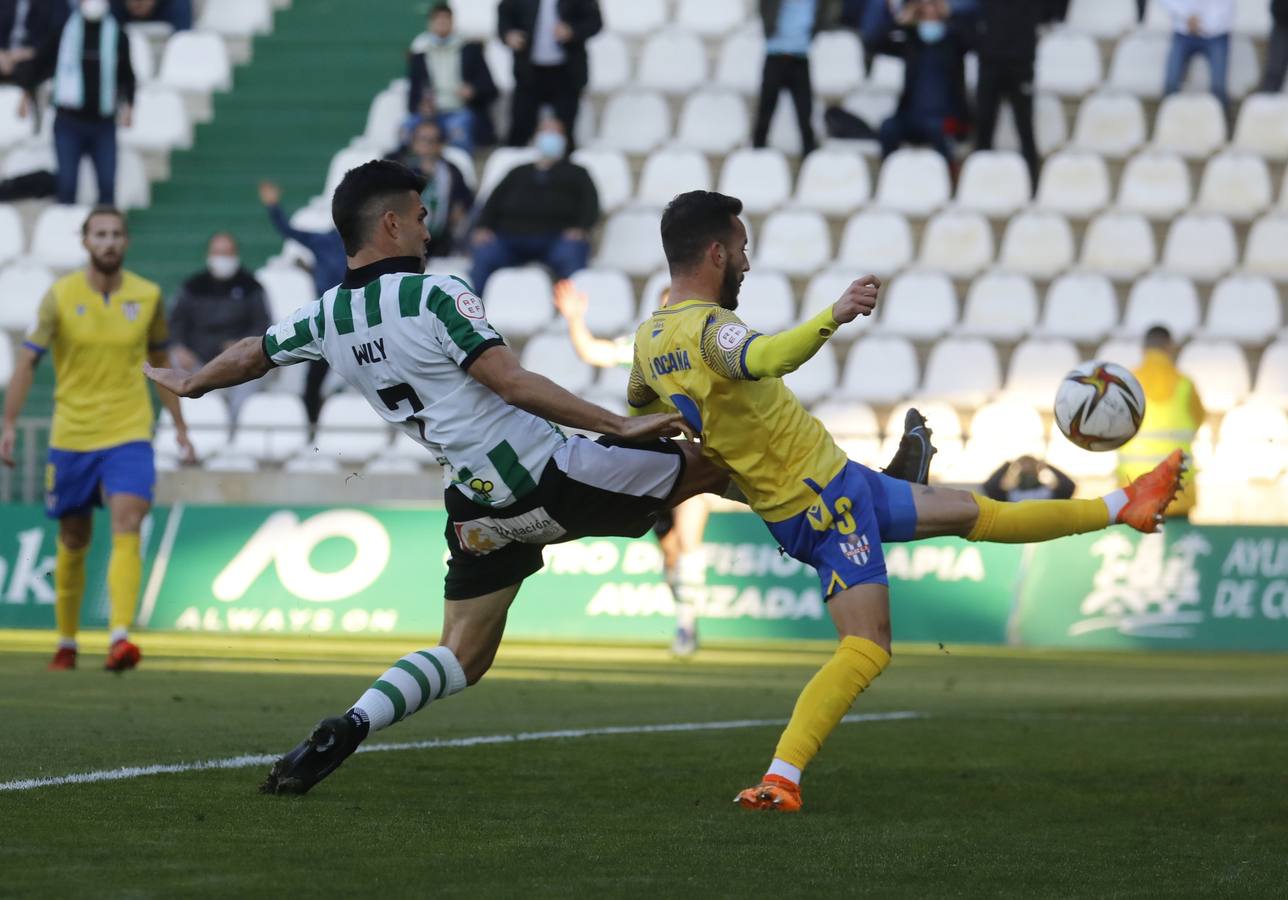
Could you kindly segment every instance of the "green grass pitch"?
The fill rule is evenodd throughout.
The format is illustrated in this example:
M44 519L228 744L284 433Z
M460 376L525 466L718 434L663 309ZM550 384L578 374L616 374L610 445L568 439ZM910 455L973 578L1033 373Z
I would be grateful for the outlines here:
M306 798L261 797L255 791L265 766L0 792L0 897L664 897L974 896L1077 897L1283 896L1288 878L1288 664L1275 656L1087 654L896 646L895 664L855 705L855 713L915 711L920 719L841 724L806 775L803 815L749 814L734 807L732 797L762 774L779 727L589 737L358 755ZM343 710L387 664L418 642L302 640L144 635L142 669L119 678L101 671L103 637L91 635L76 673L46 673L49 635L0 632L0 781L285 751L319 718ZM383 743L568 729L787 717L800 687L831 651L826 644L723 645L682 664L655 647L514 644L482 684L372 738Z

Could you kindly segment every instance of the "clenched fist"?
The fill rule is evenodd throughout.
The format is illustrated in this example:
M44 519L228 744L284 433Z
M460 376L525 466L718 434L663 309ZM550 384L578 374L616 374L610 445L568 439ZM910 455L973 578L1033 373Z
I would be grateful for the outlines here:
M835 321L839 324L849 323L860 315L867 316L873 312L876 306L878 292L881 286L880 280L875 275L867 275L851 283L833 307L832 314Z

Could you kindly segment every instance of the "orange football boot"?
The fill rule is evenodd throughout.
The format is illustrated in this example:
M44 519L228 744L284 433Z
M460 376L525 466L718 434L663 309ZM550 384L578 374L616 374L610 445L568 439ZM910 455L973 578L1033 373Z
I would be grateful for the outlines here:
M1165 511L1179 491L1182 477L1186 470L1186 460L1181 450L1177 449L1153 470L1138 478L1125 488L1127 503L1118 514L1117 522L1128 525L1143 533L1155 533L1163 523Z
M136 667L141 659L141 652L138 646L125 639L121 639L111 645L104 667L107 671L120 673Z
M747 809L758 810L769 810L785 812L797 812L801 810L802 804L799 786L780 776L768 774L759 785L744 790L737 795L734 802Z
M76 668L77 658L77 649L73 647L59 647L47 667L49 671L72 670Z

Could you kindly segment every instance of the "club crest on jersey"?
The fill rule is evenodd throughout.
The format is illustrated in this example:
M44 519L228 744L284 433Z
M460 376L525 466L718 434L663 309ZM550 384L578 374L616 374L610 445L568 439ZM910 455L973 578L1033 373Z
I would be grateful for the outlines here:
M844 538L839 542L841 551L847 560L853 564L859 566L866 565L871 555L871 547L865 535L853 533Z
M127 301L122 304L122 310L127 321L133 322L138 319L141 309L141 304L136 301Z
M463 292L456 297L456 308L463 315L471 319L480 320L484 318L485 311L484 306L480 298L468 292Z
M743 325L730 323L723 326L717 331L717 343L722 350L731 351L738 347L747 336L749 329Z
M86 307L82 304L77 306L75 311L77 316L84 316L86 313Z

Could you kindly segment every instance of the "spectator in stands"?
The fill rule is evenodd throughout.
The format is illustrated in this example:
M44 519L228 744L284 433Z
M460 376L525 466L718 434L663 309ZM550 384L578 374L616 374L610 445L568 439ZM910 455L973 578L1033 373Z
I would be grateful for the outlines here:
M1224 108L1228 109L1227 78L1231 30L1234 17L1235 0L1159 0L1172 17L1173 35L1166 69L1164 95L1170 95L1179 91L1193 55L1203 55L1208 62L1211 90Z
M992 150L1000 100L1004 99L1010 104L1020 140L1021 150L1030 174L1032 190L1036 190L1039 172L1039 159L1034 130L1033 108L1038 26L1048 13L1042 5L1029 0L979 0L976 41L979 63L977 95L976 149Z
M1206 413L1194 383L1176 368L1177 347L1168 328L1160 325L1151 328L1145 333L1143 362L1134 372L1146 396L1145 415L1138 434L1118 451L1120 482L1125 485L1179 447L1192 461L1182 483L1182 490L1165 512L1168 517L1188 517L1196 501L1192 446L1197 431L1203 423Z
M1077 486L1074 481L1058 469L1029 455L1025 455L1002 464L983 484L983 494L992 500L1014 502L1029 500L1071 499Z
M281 206L281 190L276 184L266 181L259 185L259 195L273 226L284 239L296 241L311 252L314 258L313 275L316 293L319 297L343 280L347 266L347 257L340 235L334 227L324 232L303 231L293 227ZM308 364L303 400L310 423L316 425L322 404L322 389L329 368L325 360L320 359Z
M773 114L783 89L789 90L795 109L804 155L811 153L818 145L811 120L813 97L808 53L814 36L824 28L838 23L843 12L840 0L761 0L760 9L764 31L767 36L761 88L752 144L759 149L765 146Z
M567 278L587 265L590 249L589 236L600 215L598 193L587 170L567 159L567 142L563 122L552 117L543 122L536 136L537 161L513 169L491 193L477 217L474 236L473 283L480 295L494 270L530 262L540 262L550 267L559 279Z
M882 44L890 49L901 45L905 66L904 86L895 113L882 124L878 134L884 158L906 143L928 144L955 167L955 158L951 135L964 132L969 115L965 86L964 58L966 47L965 35L957 28L946 0L907 0L899 10L894 23L896 33L885 38L902 37L900 42Z
M515 89L511 102L511 118L508 139L509 146L525 146L531 140L537 125L539 109L544 104L550 105L570 139L574 135L581 95L588 82L589 76L586 42L602 29L602 17L597 0L500 0L498 11L498 34L513 52Z
M70 205L76 202L81 158L88 156L93 160L99 191L99 204L114 204L117 160L117 119L126 127L130 125L136 84L127 36L119 21L110 13L107 0L81 0L59 31L51 33L32 61L20 115L26 115L36 88L52 77L55 110L54 142L58 168L57 202Z
M409 113L420 114L425 97L432 99L432 110L449 143L471 153L476 145L490 145L496 142L490 111L498 92L484 57L482 43L465 41L453 32L454 18L452 8L445 2L430 8L427 30L413 41L409 56Z
M175 31L191 30L193 17L192 0L112 0L112 10L119 20L126 23L151 22L164 22L170 24Z
M193 373L240 339L265 333L271 323L264 289L251 273L242 266L236 239L229 233L217 233L210 239L205 268L185 281L179 290L170 314L171 354L175 366ZM230 389L225 393L231 415L235 419L243 402L258 389L259 381L253 381Z
M1267 51L1266 63L1261 87L1261 91L1271 93L1277 92L1283 89L1286 74L1288 74L1288 0L1271 0L1271 10L1273 24Z
M425 178L427 183L421 197L428 212L427 226L431 241L431 253L436 256L451 255L457 236L465 227L474 203L474 196L459 168L442 156L443 144L443 131L434 121L424 121L416 127L409 147L391 156Z
M25 67L35 58L37 51L46 41L50 34L61 28L71 10L65 3L42 0L0 0L0 83L24 84Z

